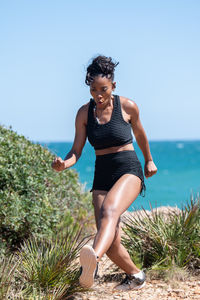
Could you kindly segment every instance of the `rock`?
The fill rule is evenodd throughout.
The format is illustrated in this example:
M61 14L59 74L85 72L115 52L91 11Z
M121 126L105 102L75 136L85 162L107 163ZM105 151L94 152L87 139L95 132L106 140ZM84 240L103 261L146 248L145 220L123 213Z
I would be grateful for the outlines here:
M184 292L184 290L180 289L174 289L173 292L177 294Z

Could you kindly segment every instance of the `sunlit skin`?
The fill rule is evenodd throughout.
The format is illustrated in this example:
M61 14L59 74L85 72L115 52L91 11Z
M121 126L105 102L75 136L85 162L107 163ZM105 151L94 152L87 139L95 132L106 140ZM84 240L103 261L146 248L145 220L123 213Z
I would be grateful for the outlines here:
M134 274L140 271L132 261L127 251L121 243L121 232L119 222L120 215L125 212L138 196L141 189L141 181L139 177L131 174L125 174L119 179L109 191L93 190L93 201L97 231L93 246L99 261L105 252L112 261L128 274ZM131 123L132 129L138 145L142 152L145 160L144 173L146 178L153 176L157 171L151 155L148 141L139 117L139 110L135 102L127 98L120 96L121 107L124 120ZM96 104L96 110L94 113L102 125L109 122L112 114L114 98L112 94L116 86L116 82L112 82L112 80L104 76L98 75L90 85L90 92ZM80 157L87 138L86 130L89 102L80 108L77 114L75 124L76 129L74 141L71 151L66 156L64 160L59 157L54 159L52 166L55 171L61 171L74 165ZM127 150L134 150L133 145L128 143L128 145L113 147L95 151L95 155L102 155Z

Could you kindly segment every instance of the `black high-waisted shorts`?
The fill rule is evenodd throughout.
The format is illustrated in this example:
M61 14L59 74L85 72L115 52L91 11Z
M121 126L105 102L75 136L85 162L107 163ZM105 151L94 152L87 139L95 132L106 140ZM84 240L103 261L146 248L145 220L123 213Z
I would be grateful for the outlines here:
M138 176L141 180L141 190L140 194L144 195L146 188L144 182L144 178L141 164L134 150L127 150L114 153L96 156L95 167L94 177L93 184L91 191L94 190L102 190L109 191L115 183L122 175L127 174L132 174Z

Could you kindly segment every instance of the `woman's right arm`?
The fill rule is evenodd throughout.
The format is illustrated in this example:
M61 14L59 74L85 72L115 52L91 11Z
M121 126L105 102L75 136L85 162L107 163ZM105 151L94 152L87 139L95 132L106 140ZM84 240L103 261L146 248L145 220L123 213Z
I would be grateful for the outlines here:
M88 105L86 104L80 108L76 116L75 127L75 136L72 148L63 160L59 157L56 157L52 163L52 168L56 171L58 172L63 170L72 166L77 162L81 155L83 147L84 147L86 140L87 136L86 132L87 118Z

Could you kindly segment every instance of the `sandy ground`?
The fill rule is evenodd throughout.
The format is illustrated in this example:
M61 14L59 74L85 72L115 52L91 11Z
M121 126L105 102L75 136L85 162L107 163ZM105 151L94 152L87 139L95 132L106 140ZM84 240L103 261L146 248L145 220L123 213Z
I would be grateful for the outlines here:
M140 290L135 290L124 292L119 292L113 288L124 278L124 274L117 270L115 265L105 256L104 256L99 267L99 277L95 280L95 284L90 290L83 293L80 293L69 299L78 300L95 300L99 299L103 300L112 299L131 300L152 299L156 300L159 299L165 300L166 299L170 300L181 299L200 299L200 276L194 276L190 277L185 280L174 280L170 282L166 282L163 280L154 279L150 279L147 273L147 277L146 286Z
M70 300L95 300L99 299L104 300L112 299L131 300L152 299L156 300L160 299L164 300L166 299L170 300L181 299L200 299L200 276L193 276L186 279L188 280L175 280L170 282L166 282L163 280L154 279L150 279L147 273L147 277L146 286L140 290L135 290L124 292L119 292L113 288L120 282L124 275L124 274L119 271L116 271L116 267L105 255L102 259L99 269L99 277L95 281L94 286L89 290L83 293L76 294L75 296L70 298Z
M79 293L72 297L70 297L70 300L94 300L98 299L102 300L113 299L130 300L149 299L160 299L164 300L166 299L170 300L181 299L200 299L200 274L195 276L184 276L178 278L174 278L166 282L164 279L153 278L151 274L147 274L146 286L139 290L132 290L124 292L120 292L115 290L115 286L124 278L124 274L110 261L105 254L99 265L98 277L95 281L95 283L91 289L85 292ZM175 210L179 213L179 208L161 207L157 210L162 212L166 218L170 210ZM130 213L125 213L122 218L128 214L130 217Z

